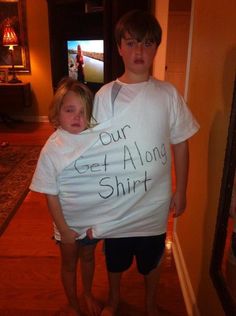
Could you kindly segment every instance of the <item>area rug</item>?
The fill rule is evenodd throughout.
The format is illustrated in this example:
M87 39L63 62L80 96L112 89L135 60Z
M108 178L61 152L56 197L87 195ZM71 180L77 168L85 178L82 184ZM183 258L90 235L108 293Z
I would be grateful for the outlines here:
M40 146L16 146L8 145L8 146L0 148L0 236L6 228L15 213L23 201L29 190L29 186L37 161L41 148Z

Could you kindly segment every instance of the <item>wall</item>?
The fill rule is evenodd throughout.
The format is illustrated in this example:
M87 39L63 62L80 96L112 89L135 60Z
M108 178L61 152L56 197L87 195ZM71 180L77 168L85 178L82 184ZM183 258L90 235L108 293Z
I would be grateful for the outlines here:
M189 106L195 115L201 126L200 132L190 140L190 178L188 190L188 205L186 213L178 219L176 227L176 246L186 265L196 302L191 302L197 305L201 316L225 316L209 274L209 270L214 234L217 212L225 149L230 110L232 101L233 87L236 65L236 22L235 18L236 4L234 0L225 1L223 10L221 0L213 1L195 0L192 49L188 101ZM193 316L198 314L197 306L192 306Z
M166 57L167 41L167 34L168 16L169 4L169 0L156 0L155 3L155 14L159 22L162 29L162 40L154 60L153 67L153 76L161 80L164 80L165 76Z
M35 1L31 0L26 0L27 25L29 48L30 52L31 74L24 74L17 76L24 82L30 82L33 96L33 103L31 108L27 109L22 113L20 115L27 121L37 120L38 119L43 120L47 119L48 107L53 94L51 72L50 57L49 40L48 25L47 4L47 0L39 0Z

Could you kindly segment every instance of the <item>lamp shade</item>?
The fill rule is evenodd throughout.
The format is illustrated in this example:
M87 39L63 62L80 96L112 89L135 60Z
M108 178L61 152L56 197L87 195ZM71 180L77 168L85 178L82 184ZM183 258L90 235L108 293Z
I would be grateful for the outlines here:
M10 24L6 24L3 31L3 46L17 46L18 44L18 39L16 34L13 28Z

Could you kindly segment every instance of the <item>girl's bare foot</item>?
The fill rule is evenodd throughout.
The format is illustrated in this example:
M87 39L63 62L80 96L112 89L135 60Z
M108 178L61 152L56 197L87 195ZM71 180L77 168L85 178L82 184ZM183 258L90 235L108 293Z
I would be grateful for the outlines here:
M85 294L83 295L85 300L86 308L88 311L90 316L99 316L101 315L102 307L100 305L92 295L85 295Z
M81 316L82 314L78 311L71 307L72 306L66 305L68 306L63 307L60 312L59 315L62 316Z
M110 305L107 305L107 307L106 305L102 311L101 316L115 316L117 311L117 308Z

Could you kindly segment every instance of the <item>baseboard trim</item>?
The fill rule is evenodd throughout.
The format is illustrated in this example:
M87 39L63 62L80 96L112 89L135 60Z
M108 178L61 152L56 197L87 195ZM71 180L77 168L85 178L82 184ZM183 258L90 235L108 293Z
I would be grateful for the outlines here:
M16 116L13 118L21 120L25 122L49 122L48 117L49 116Z
M191 316L200 316L199 310L197 306L196 299L191 283L186 265L184 259L180 245L178 238L178 235L174 231L172 247L177 271L179 278L182 291L187 311L188 315Z

